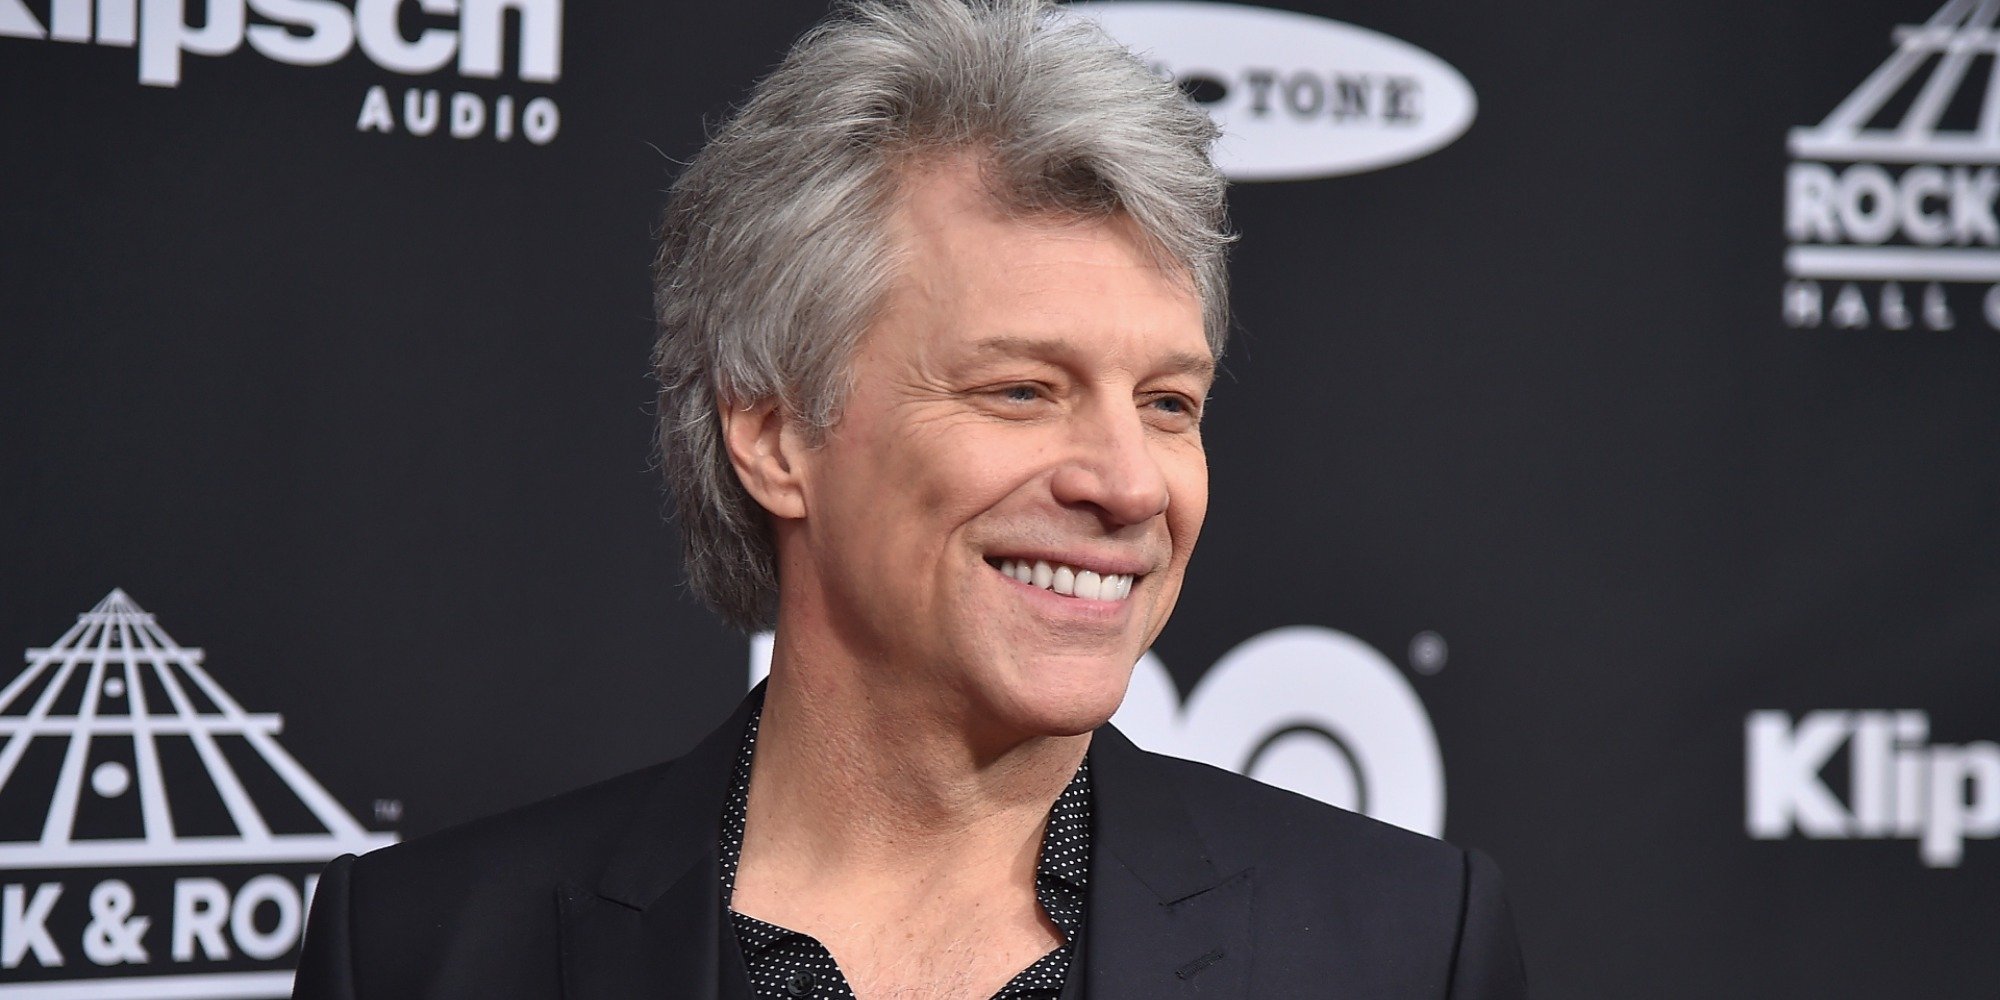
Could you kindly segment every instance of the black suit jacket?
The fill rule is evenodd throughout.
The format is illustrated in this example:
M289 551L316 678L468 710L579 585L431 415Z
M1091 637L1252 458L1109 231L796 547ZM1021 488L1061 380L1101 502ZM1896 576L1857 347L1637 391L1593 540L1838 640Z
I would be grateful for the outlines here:
M1082 957L1088 1000L1168 1000L1185 997L1386 1000L1518 1000L1526 995L1520 956L1497 872L1484 857L1210 767L1144 752L1107 725L1092 738L1093 852ZM753 698L687 756L513 812L329 865L317 888L296 985L296 1000L410 1000L414 998L732 1000L749 996L720 901L717 846L720 812Z

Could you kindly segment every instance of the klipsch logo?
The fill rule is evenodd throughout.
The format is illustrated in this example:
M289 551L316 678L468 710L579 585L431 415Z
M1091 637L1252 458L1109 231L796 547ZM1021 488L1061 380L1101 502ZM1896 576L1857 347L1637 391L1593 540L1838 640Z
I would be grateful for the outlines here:
M351 6L334 0L206 0L197 18L186 0L50 0L41 14L22 0L0 0L0 36L137 49L137 80L148 86L179 87L187 56L227 57L245 46L274 62L312 68L340 62L357 49L374 66L400 75L421 76L449 69L472 81L499 79L506 70L510 19L516 25L515 76L525 84L553 84L561 74L563 0L353 0ZM363 94L355 122L357 131L507 141L519 136L538 146L553 141L560 127L559 110L551 97L413 88L374 85Z
M0 689L0 998L90 997L96 1000L286 997L318 868L331 857L393 844L395 835L367 831L276 742L282 717L244 711L204 669L202 650L180 647L122 591L114 590L51 646L26 650L27 668Z
M1294 626L1268 631L1239 644L1216 663L1183 703L1165 665L1150 651L1136 665L1126 699L1111 721L1137 744L1152 751L1211 764L1430 836L1443 834L1446 789L1441 754L1428 714L1412 686L1385 656L1354 636L1320 627ZM768 632L752 639L750 677L753 686L768 674L773 642ZM1419 665L1442 666L1443 640L1425 632L1412 647Z
M1785 198L1786 256L1782 315L1793 328L1951 330L1966 313L2000 329L2000 222L1994 205L2000 193L2000 88L1996 88L1995 52L2000 49L2000 5L1988 0L1950 0L1924 24L1898 26L1891 35L1896 50L1818 125L1792 130Z
M1069 9L1093 20L1205 106L1224 134L1213 151L1218 168L1235 180L1288 180L1356 173L1417 159L1451 143L1470 126L1477 106L1471 86L1452 66L1414 45L1360 27L1305 14L1222 3L1172 2L1073 3Z
M1931 742L1929 717L1920 710L1893 711L1814 711L1795 719L1780 710L1751 712L1746 723L1747 829L1756 839L1783 839L1795 832L1812 839L1900 839L1917 841L1922 862L1933 867L1955 867L1961 863L1966 839L1990 839L2000 834L2000 746L1986 740L1958 745ZM1848 798L1844 804L1821 774L1845 749Z

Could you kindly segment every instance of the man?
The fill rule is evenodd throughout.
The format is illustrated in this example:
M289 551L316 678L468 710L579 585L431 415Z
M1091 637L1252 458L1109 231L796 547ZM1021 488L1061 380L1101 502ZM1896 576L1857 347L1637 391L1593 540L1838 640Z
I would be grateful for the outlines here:
M1481 857L1216 770L1140 752L1105 724L1174 605L1205 511L1208 482L1199 425L1225 328L1222 182L1206 156L1215 131L1203 114L1094 29L1031 0L910 0L848 7L801 41L675 185L658 266L662 450L679 506L691 587L737 625L776 628L770 681L687 757L495 819L332 865L320 883L298 981L298 997L1079 997L1517 998L1525 987L1496 873Z

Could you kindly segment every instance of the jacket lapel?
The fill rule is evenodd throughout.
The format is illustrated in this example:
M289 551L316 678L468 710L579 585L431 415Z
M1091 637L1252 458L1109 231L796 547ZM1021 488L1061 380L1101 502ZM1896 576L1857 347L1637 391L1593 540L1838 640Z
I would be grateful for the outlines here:
M1248 997L1254 871L1220 872L1209 858L1170 773L1108 724L1094 734L1091 746L1094 828L1089 902L1084 947L1089 1000L1156 1000L1183 997Z
M730 719L685 756L665 767L616 844L595 884L564 884L557 890L562 929L563 989L566 1000L726 1000L749 996L740 963L721 960L734 954L733 935L722 935L717 841L719 816L747 719L763 697L761 686L742 702Z

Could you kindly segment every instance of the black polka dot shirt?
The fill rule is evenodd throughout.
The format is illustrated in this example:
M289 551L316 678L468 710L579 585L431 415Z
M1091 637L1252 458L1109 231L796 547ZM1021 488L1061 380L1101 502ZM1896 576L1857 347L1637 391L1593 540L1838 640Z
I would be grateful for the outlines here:
M994 995L993 1000L1058 1000L1067 979L1082 927L1087 896L1091 807L1089 764L1087 757L1052 807L1046 825L1035 877L1035 895L1043 910L1064 935L1065 942L1020 972ZM852 1000L853 994L835 960L822 944L810 936L730 910L730 917L754 996L760 1000ZM750 773L761 715L752 715L736 764L732 787L724 812L720 844L723 905L729 905L743 844Z

